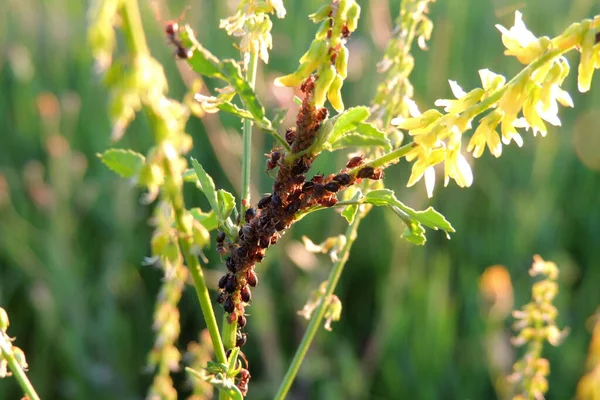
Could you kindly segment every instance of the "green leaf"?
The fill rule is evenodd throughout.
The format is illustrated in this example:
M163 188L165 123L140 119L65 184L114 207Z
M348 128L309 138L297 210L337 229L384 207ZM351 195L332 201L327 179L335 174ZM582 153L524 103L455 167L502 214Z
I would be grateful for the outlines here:
M220 210L220 220L226 220L231 214L231 213L235 207L235 200L234 196L230 193L220 188L217 193L219 210Z
M237 116L244 119L248 119L253 120L254 116L247 110L239 108L239 107L232 103L228 101L223 101L217 105L217 108L223 111L228 112Z
M186 169L183 174L183 178L185 182L196 182L198 178L197 179L196 173L194 169L190 168L191 169Z
M242 400L244 399L242 394L232 378L227 378L221 373L215 374L211 374L201 373L186 366L185 370L191 375L196 378L207 382L219 390L224 392L228 395L230 399L235 400ZM224 365L226 371L227 367L228 366ZM210 372L209 368L206 369Z
M353 132L344 134L335 141L330 143L331 150L335 150L353 146L360 147L377 146L382 147L389 152L392 148L391 144L385 133L368 124L362 124L362 123L357 126L357 130Z
M217 215L220 215L219 207L215 185L213 180L206 172L196 159L192 158L191 159L192 164L196 173L197 181L196 180L197 185L200 189L205 195L211 207Z
M210 212L206 213L202 212L200 208L193 208L189 210L189 211L192 216L202 225L209 231L217 229L218 223L215 212L211 210Z
M345 207L341 214L347 221L349 224L353 222L356 215L358 211L359 205L350 205ZM355 187L355 192L351 199L353 201L359 201L363 196L363 195L360 189L356 188ZM343 193L345 193L352 189L353 188L350 188Z
M405 231L405 238L410 241L417 244L423 244L425 241L424 230L421 224L435 230L441 229L446 232L447 237L449 238L449 233L456 232L451 224L446 220L444 216L431 207L423 211L417 211L405 205L396 198L394 192L388 189L381 189L368 192L364 199L364 202L379 206L389 206L401 217L406 224L409 231L407 235Z
M139 173L145 162L145 157L138 153L130 150L120 149L110 149L101 154L96 154L107 167L121 176L127 178L133 177Z
M244 77L240 66L235 60L229 59L221 61L200 44L195 38L192 30L187 25L181 36L181 40L183 45L194 50L191 57L187 59L188 64L195 72L208 77L218 78L225 81L235 89L235 91L240 97L248 110L257 122L265 121L265 110L256 95L254 91Z
M349 109L328 121L322 132L322 148L326 150L331 151L351 146L365 147L372 146L383 147L386 151L390 151L392 147L385 133L369 123L363 122L370 116L369 111L366 107L362 106Z

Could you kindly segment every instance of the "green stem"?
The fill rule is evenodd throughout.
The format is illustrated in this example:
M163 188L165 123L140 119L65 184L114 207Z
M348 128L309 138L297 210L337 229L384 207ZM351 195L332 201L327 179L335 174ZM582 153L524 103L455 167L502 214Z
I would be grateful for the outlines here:
M170 196L171 203L175 214L175 223L179 236L179 244L184 258L192 277L202 312L218 361L222 363L226 363L227 359L219 331L219 326L210 299L210 297L200 262L192 250L193 246L192 233L189 225L185 223L184 216L185 208L181 191L183 184L181 177L174 173L169 160L165 160L165 168L168 172L168 178L179 184L173 185L176 189L171 191Z
M146 41L140 14L137 2L137 0L124 0L122 4L122 16L124 24L123 31L122 29L129 50L136 56L149 54L149 52Z
M41 400L25 373L18 361L16 359L12 350L12 345L4 332L0 332L0 359L5 359L13 375L21 387L24 393L32 400Z
M321 325L326 311L327 299L333 294L348 259L350 250L357 236L357 231L361 218L360 212L348 227L345 234L346 238L346 243L339 254L340 258L333 266L328 279L326 290L319 305L312 316L301 342L274 399L278 400L283 400L287 395L311 344L318 330Z
M246 209L250 202L251 163L252 141L252 130L253 122L249 119L244 119L243 124L243 142L242 165L242 190L241 194L242 198L242 202L240 205L240 216L243 218ZM254 51L250 53L250 58L246 72L246 79L253 90L255 88L256 78L256 73L258 61L258 54Z

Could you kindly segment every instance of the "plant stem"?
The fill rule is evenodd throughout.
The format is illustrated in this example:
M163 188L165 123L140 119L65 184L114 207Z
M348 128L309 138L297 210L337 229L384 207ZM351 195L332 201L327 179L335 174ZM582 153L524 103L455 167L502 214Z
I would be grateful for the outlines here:
M346 242L339 255L339 260L334 264L329 276L326 290L319 305L313 314L299 346L288 370L274 398L277 400L283 400L287 395L311 344L323 320L328 302L326 301L334 292L349 256L350 250L357 236L357 231L361 218L360 209L354 220L348 227L345 234Z
M12 350L12 345L4 332L0 332L0 358L6 360L11 371L24 392L30 400L41 400L25 373L21 366L16 359Z
M137 2L137 0L125 0L122 4L123 9L122 16L124 24L123 33L129 50L136 56L148 54L149 52L146 41L140 14Z
M246 205L250 205L250 192L251 170L252 135L252 130L253 122L249 119L244 119L243 124L243 141L242 164L242 189L241 193L242 201L240 205L240 216L243 218L247 206L244 205L244 200ZM250 60L249 60L246 72L246 79L253 90L255 88L256 78L256 73L258 61L257 51L252 51L250 54Z

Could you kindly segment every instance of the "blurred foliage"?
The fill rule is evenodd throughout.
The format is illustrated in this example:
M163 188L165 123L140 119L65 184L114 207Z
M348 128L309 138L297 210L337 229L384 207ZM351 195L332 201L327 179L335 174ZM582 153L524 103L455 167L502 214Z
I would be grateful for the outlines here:
M558 324L572 328L562 347L547 350L551 367L549 400L571 398L583 373L590 336L584 325L599 303L600 177L600 92L597 80L589 95L577 95L574 73L564 87L574 95L575 109L561 109L562 128L551 127L544 140L526 135L524 148L507 147L501 160L486 154L474 164L475 183L470 189L438 188L432 203L458 230L449 242L443 233L433 233L425 247L412 246L398 239L405 227L385 210L375 210L362 224L337 294L343 304L343 315L330 332L322 331L316 339L292 391L291 398L398 399L494 398L497 372L508 372L516 356L507 344L510 320L491 324L479 292L478 279L488 265L504 264L512 277L516 308L527 302L531 283L527 272L533 253L554 261L561 267ZM43 399L116 399L143 398L152 376L143 370L153 341L152 314L161 272L141 264L149 252L148 208L140 205L140 193L102 165L95 155L111 145L106 93L96 76L86 41L86 3L72 0L5 0L0 7L0 229L0 304L11 315L11 331L27 355L31 380ZM412 75L416 100L424 110L449 95L448 78L461 82L466 89L478 84L477 70L485 67L512 77L519 68L518 61L505 57L496 23L511 26L515 8L522 10L527 25L536 35L559 33L571 23L600 13L600 4L589 0L439 0L430 8L434 29L428 52L414 51L416 68ZM251 399L269 398L275 392L306 324L296 313L327 274L331 262L324 256L307 255L297 244L303 234L317 242L343 231L346 222L332 210L318 218L306 217L270 251L263 265L262 281L254 296L247 355L252 366ZM362 2L363 16L349 43L350 65L343 93L346 107L364 104L373 97L379 78L374 66L380 59L400 4L374 0ZM319 5L319 1L286 1L287 18L274 21L271 62L259 71L258 92L269 108L292 108L290 91L272 87L273 78L293 69L313 38L315 28L305 17ZM196 144L192 153L223 188L239 192L240 122L235 118L210 116L187 124ZM198 0L159 3L162 21L174 18L189 4L184 20L197 30L199 40L219 57L239 57L227 33L217 28L219 19L230 14L229 2ZM153 54L164 63L173 97L181 99L192 77L187 67L174 60L150 5L142 1L145 28ZM402 187L410 171L404 162L386 172L386 181L409 206L424 208L429 205L421 182L414 191ZM203 328L194 292L188 288L181 302L182 350ZM261 168L260 156L270 150L271 137L255 133L254 193L268 191L271 181ZM119 145L145 152L151 144L148 126L139 118ZM214 248L209 251L208 277L214 285L224 269ZM0 399L14 399L21 395L15 380L0 380ZM187 206L207 207L194 188L189 187ZM321 157L315 168L327 172L335 154ZM181 372L176 383L182 395L191 393ZM500 340L488 340L492 328ZM291 111L284 125L294 120Z

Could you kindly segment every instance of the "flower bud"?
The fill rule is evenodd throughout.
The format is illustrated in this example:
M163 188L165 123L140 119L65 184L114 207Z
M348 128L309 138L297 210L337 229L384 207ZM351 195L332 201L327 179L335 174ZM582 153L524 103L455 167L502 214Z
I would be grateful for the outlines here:
M331 84L327 93L327 96L332 106L336 111L340 112L344 110L344 106L341 94L341 90L343 83L343 78L338 73Z
M284 87L292 87L300 85L312 72L318 65L318 60L311 60L305 62L301 64L297 71L291 74L281 77L275 79L274 84L275 86Z
M317 23L324 20L329 17L329 16L332 11L332 9L331 4L328 4L324 5L318 10L314 13L309 15L309 18L315 23Z
M315 83L314 98L314 104L316 107L320 107L324 104L328 90L334 80L336 76L336 71L334 66L329 65L326 67L321 69L318 73L318 78Z
M338 74L342 79L346 79L347 75L347 71L349 55L349 52L346 46L342 44L338 53L335 65Z
M594 51L595 37L596 33L594 29L590 29L590 20L584 22L586 32L580 47L581 55L578 70L578 88L580 92L586 92L590 89L594 67Z
M0 307L0 332L5 333L10 324L9 321L9 319L7 313L4 309Z
M27 370L28 366L24 352L18 347L13 345L12 350L13 354L17 362L23 370Z
M359 5L355 2L353 2L353 3L348 9L346 16L347 20L346 24L348 29L350 32L354 32L356 30L359 17L360 17L360 13L361 9Z

